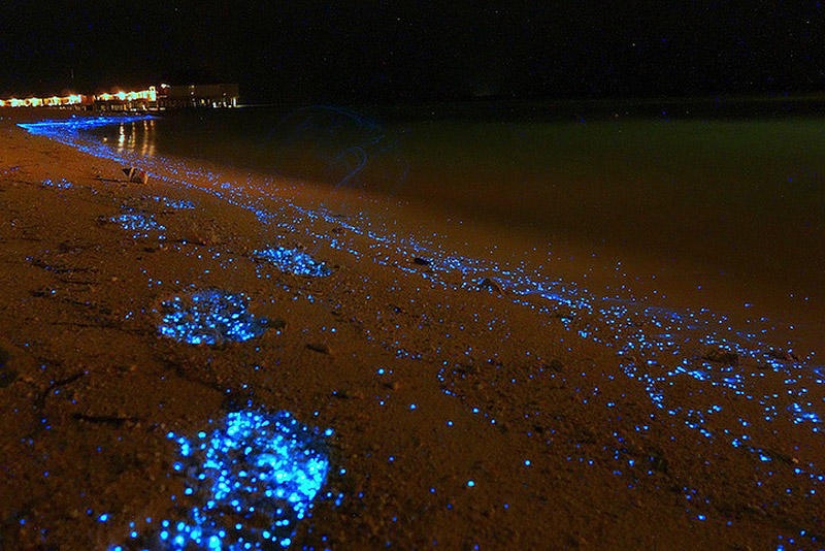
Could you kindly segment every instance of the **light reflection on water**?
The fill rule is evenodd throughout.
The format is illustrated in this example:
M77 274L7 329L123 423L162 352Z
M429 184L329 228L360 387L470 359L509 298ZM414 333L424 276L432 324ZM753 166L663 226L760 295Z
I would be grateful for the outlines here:
M156 141L154 134L155 129L156 119L152 118L145 118L140 120L135 120L127 122L123 122L118 125L117 144L117 151L120 155L127 151L131 152L135 152L144 157L151 157L155 155ZM104 138L105 142L109 138Z

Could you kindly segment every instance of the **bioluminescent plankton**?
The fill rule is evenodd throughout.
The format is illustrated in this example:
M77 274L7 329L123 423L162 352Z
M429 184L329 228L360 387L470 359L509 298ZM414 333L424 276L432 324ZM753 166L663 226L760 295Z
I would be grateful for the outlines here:
M214 289L208 289L170 298L161 302L159 310L161 318L158 328L160 335L188 344L220 345L229 342L244 342L260 336L268 329L268 321L264 318L257 318L247 310L248 300L245 295L229 293Z
M166 435L178 448L171 475L184 478L183 494L170 497L175 504L170 517L129 523L129 538L122 544L110 547L110 551L120 551L151 548L167 551L197 549L238 551L287 548L291 546L299 522L309 516L314 502L325 486L331 467L325 440L333 434L331 428L324 431L303 425L288 412L269 414L261 411L243 410L228 413L222 420L209 422L210 427L191 436L170 432ZM342 499L327 491L326 498Z
M275 247L253 252L254 259L255 258L272 264L284 272L302 276L319 277L325 277L331 274L331 269L322 262L316 260L307 253L297 249L292 249L281 247Z

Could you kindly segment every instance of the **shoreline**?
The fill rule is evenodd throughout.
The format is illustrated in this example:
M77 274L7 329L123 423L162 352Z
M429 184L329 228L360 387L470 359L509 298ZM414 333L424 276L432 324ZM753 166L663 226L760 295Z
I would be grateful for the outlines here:
M658 306L681 309L701 307L747 320L769 318L779 326L796 326L781 341L796 342L801 350L825 342L818 306L825 297L825 260L815 236L825 228L823 216L816 210L816 175L794 178L796 190L783 184L787 173L809 173L817 168L811 156L819 142L795 154L799 163L789 166L789 149L774 140L778 134L792 132L783 142L804 143L807 130L796 130L782 123L769 123L769 131L725 123L706 125L612 123L585 131L579 123L554 130L544 138L560 145L562 153L542 157L536 145L533 152L520 152L514 144L543 136L541 126L479 125L430 135L426 128L395 129L408 135L391 156L408 164L407 185L375 183L375 189L337 192L328 185L297 179L296 188L311 188L317 198L327 193L333 202L366 198L392 211L387 218L404 217L403 231L427 235L434 232L444 243L457 243L475 251L470 256L517 264L528 258L550 278L557 277L591 287L599 295L630 285L634 297L655 301ZM721 160L709 152L722 147L731 157L747 153L740 140L751 140L765 155L745 155L757 164L746 174L727 162L716 176L709 167L665 183L665 167L676 174L693 168L675 148L680 139L698 147L697 158L712 164ZM589 146L611 157L629 155L620 167L571 171L571 159L595 160L578 150ZM266 180L252 162L248 167L224 171ZM469 138L468 153L460 156L450 136ZM462 161L452 169L431 154L446 147L445 159ZM776 166L760 160L778 146ZM670 144L657 149L648 133L652 132ZM631 145L612 144L617 154L604 146L623 136ZM380 158L376 163L375 174L391 173ZM510 137L485 140L486 130ZM746 136L754 130L771 145ZM630 181L636 163L641 181ZM217 156L220 146L203 150ZM702 189L690 189L712 176ZM520 159L508 165L510 152ZM228 165L239 159L229 152ZM182 159L196 167L204 162ZM513 185L492 185L510 179ZM767 168L771 176L758 176ZM434 137L435 145L423 146Z
M813 383L809 359L781 357L782 349L721 348L710 338L674 349L628 351L622 331L638 331L656 349L665 317L634 316L626 326L595 298L519 273L495 273L494 267L409 239L407 221L373 220L382 208L345 193L343 209L327 190L220 177L208 165L190 175L190 165L151 167L148 185L125 183L114 160L93 157L1 122L0 160L0 255L5 293L0 304L2 427L4 481L0 486L0 544L21 548L60 545L63 549L138 547L161 535L145 518L176 520L203 495L185 493L186 479L173 469L179 449L166 433L191 434L217 426L228 410L288 411L303 424L333 431L322 447L333 465L309 519L295 523L294 544L326 548L430 547L535 548L774 547L791 539L801 548L822 546L821 436L822 385ZM170 300L204 290L221 290L247 297L254 337L238 343L226 329L214 345L192 345L166 337L157 330ZM275 247L294 252L280 268L259 252ZM676 370L663 359L674 352L705 374ZM121 227L122 215L140 215L141 224L128 230ZM320 264L330 269L323 277L301 275ZM716 323L696 312L696 323Z

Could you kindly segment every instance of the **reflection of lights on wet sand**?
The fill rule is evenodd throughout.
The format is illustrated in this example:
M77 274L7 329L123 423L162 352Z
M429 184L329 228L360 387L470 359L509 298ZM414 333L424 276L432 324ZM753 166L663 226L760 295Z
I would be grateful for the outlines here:
M191 344L219 345L225 342L243 342L261 336L268 328L266 319L254 317L247 309L247 298L242 294L233 294L215 290L204 290L181 296L176 296L162 302L160 307L161 319L159 326L159 333L180 342Z
M330 275L331 271L325 264L314 259L308 254L300 250L277 247L254 252L254 257L272 264L282 271L302 276L323 277Z
M147 519L146 523L131 522L127 543L110 547L110 551L120 551L146 548L168 550L200 549L233 551L286 548L291 545L299 521L309 516L314 501L325 485L330 469L324 439L332 435L331 429L321 432L301 424L286 411L272 415L248 410L230 413L210 430L200 431L194 436L183 436L170 432L167 436L179 446L178 458L173 463L174 472L185 479L183 495L172 497L177 517L165 519ZM328 493L325 497L340 502L341 497Z

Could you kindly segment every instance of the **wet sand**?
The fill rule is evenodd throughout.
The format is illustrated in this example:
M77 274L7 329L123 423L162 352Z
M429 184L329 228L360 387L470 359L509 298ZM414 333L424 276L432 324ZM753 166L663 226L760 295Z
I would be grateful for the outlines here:
M521 278L447 254L409 239L408 228L424 215L395 213L377 198L286 182L261 183L254 177L203 166L196 174L177 166L148 166L149 183L127 183L119 164L25 132L3 111L0 138L0 540L1 549L104 549L179 548L163 535L180 523L195 525L192 509L209 510L206 530L225 529L224 548L241 537L262 542L266 531L280 530L294 548L595 549L817 549L825 545L823 518L823 372L821 362L749 334L738 344L706 337L726 324L699 312L677 334L695 333L668 347L665 323L677 314L640 315L631 303L612 310L576 294L526 292ZM208 483L191 490L197 474L214 475L181 445L221 427L229 412L252 411L268 416L287 410L302 425L319 428L311 449L330 466L309 516L276 530L253 513L210 507ZM192 295L212 291L244 296L249 308L198 333L201 344L180 343L169 316L183 303L185 321L198 322ZM463 249L482 252L491 235L463 225ZM288 262L280 265L262 252L276 248ZM246 492L262 511L267 498ZM241 335L231 329L237 321L248 322ZM258 451L238 451L237 463Z

